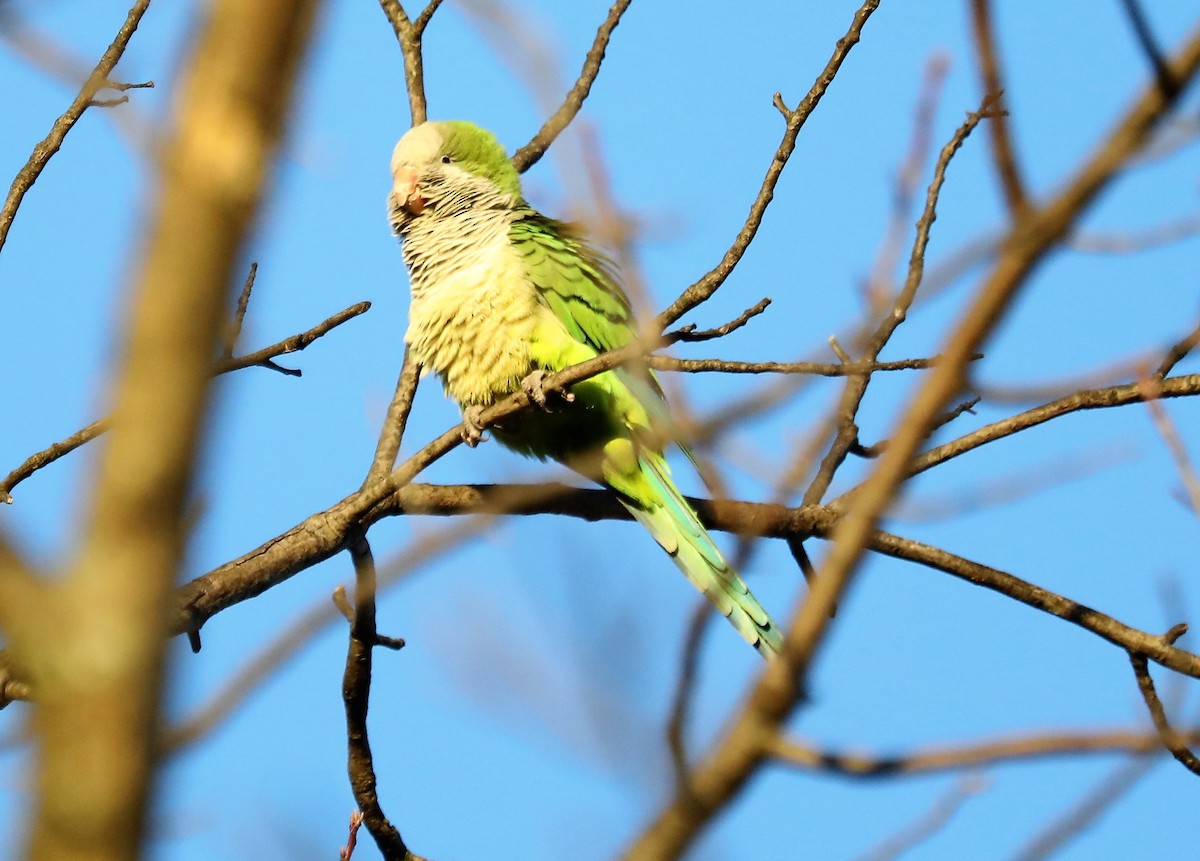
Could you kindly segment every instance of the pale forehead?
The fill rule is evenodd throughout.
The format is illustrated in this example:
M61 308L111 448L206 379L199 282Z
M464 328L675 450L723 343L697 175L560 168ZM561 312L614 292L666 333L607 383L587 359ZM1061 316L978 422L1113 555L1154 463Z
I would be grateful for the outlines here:
M391 162L393 173L399 164L417 165L426 163L433 160L441 147L443 140L436 123L426 122L409 130L399 141L394 150Z

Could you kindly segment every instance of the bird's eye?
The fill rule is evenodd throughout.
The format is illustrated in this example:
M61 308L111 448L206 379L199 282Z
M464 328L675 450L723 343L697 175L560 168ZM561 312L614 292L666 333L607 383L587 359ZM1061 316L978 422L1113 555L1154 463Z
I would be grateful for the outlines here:
M450 164L452 161L451 157L447 155L441 156L441 163L446 164Z

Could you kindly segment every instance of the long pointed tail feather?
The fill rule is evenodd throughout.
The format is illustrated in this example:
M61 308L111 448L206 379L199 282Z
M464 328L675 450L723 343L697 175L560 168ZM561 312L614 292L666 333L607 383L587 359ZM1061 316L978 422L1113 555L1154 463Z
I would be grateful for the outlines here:
M781 649L782 639L778 628L738 574L728 563L690 506L671 480L665 460L658 454L643 453L639 460L641 478L646 484L647 493L634 496L620 495L622 503L651 534L688 578L731 623L740 634L766 658L774 657Z

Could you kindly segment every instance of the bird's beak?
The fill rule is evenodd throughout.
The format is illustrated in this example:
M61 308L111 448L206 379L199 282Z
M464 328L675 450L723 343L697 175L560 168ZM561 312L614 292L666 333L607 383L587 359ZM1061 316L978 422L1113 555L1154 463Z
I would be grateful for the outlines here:
M425 209L426 200L417 192L418 172L415 167L408 165L400 165L394 175L394 183L392 193L394 205L405 210L413 215L418 215Z

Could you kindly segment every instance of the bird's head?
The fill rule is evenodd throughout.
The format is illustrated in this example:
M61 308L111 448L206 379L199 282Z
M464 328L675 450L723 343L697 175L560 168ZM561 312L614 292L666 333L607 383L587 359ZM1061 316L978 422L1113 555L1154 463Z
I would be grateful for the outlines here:
M399 231L414 219L428 212L437 216L477 208L494 208L512 205L520 199L520 182L518 173L493 134L471 123L463 121L424 122L410 129L397 143L391 161L393 183L388 203L393 225Z

